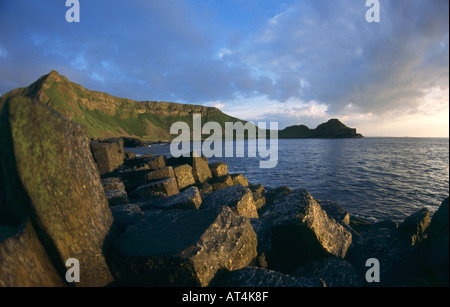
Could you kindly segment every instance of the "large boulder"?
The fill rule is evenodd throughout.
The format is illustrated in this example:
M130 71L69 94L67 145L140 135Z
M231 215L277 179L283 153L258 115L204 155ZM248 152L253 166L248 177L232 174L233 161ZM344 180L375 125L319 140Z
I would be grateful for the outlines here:
M172 157L167 160L167 165L175 167L180 165L187 164L192 167L192 173L194 178L197 183L203 183L212 178L214 178L209 167L208 160L205 156L199 156L195 151L190 153L189 157L180 157L176 158Z
M238 173L234 174L231 174L231 179L232 179L234 184L240 184L244 186L248 186L249 185L248 181L242 174Z
M207 286L220 269L233 271L247 266L256 257L256 236L248 220L237 215L227 206L219 213L215 210L155 210L147 211L145 219L141 222L130 226L116 241L112 255L111 268L116 280L119 285L148 286Z
M139 207L144 211L154 209L199 209L202 201L199 191L197 187L190 187L182 192L166 198L161 199L156 201L152 200L138 203Z
M43 287L64 286L64 282L54 267L43 246L37 236L30 221L28 221L25 228L14 235L6 237L3 241L1 238L7 231L6 226L0 226L0 287Z
M265 192L266 192L264 186L261 184L254 184L248 186L252 192L255 203L255 205L258 210L262 208L266 203Z
M327 214L306 190L297 190L287 194L275 201L268 211L264 214L263 218L269 226L259 227L261 231L265 232L264 237L269 237L271 240L267 246L271 249L267 254L269 266L278 267L285 269L292 265L300 264L309 261L326 256L334 256L344 258L352 241L352 237L351 233Z
M94 159L97 165L100 176L113 171L117 168L122 165L124 161L125 155L123 147L123 141L120 139L110 139L105 142L91 142L90 145Z
M230 186L234 185L233 181L230 175L228 173L227 175L220 177L214 178L208 181L208 182L213 188L213 190L217 190Z
M303 266L298 268L292 275L296 277L309 278L320 278L325 283L326 287L360 287L364 284L362 279L359 275L354 267L350 263L343 259L338 257L325 257L308 263Z
M227 206L233 209L238 215L249 218L258 218L258 215L253 198L253 194L249 188L238 185L233 185L210 193L205 194L201 208L209 209L210 208L214 208L217 210L221 210L222 206Z
M373 258L377 260L379 264L379 282L368 282L364 281L364 286L414 286L423 285L422 280L424 269L424 257L423 253L409 242L398 238L398 228L397 223L388 220L372 223L370 228L366 228L364 232L360 232L359 238L353 242L349 249L345 259L353 266L361 277L364 279L370 267L366 266L368 260Z
M222 162L215 162L209 164L209 167L214 178L218 178L224 176L228 174L228 168L226 163Z
M323 287L324 283L318 278L313 277L309 278L295 277L271 270L255 267L246 267L242 269L234 271L225 271L218 277L213 286L216 287L259 287L257 288L266 287Z
M179 189L183 189L187 187L195 184L195 179L194 179L191 166L187 164L184 164L173 168L174 172L179 188Z
M438 210L434 214L428 229L429 256L427 260L428 264L432 271L433 275L433 285L448 286L449 284L449 198L446 198L442 203Z
M168 178L162 180L147 184L139 187L128 195L132 198L141 198L148 197L161 196L165 197L174 195L179 193L178 185L175 178Z
M350 225L350 216L348 212L342 207L338 204L334 202L327 200L315 200L318 202L322 209L324 209L327 214L333 218L338 222L344 225Z
M414 213L408 217L399 225L398 234L399 238L404 240L414 245L421 241L424 234L430 222L430 211L426 208L424 208Z
M209 166L208 161L206 157L193 157L192 159L193 175L196 182L202 183L212 178L212 174L210 169Z
M146 180L150 182L155 181L157 181L163 179L171 178L175 178L175 176L173 168L170 165L169 167L165 167L152 171L147 174L146 175Z
M85 127L69 120L43 104L21 96L11 99L3 98L0 102L0 141L2 145L0 151L1 170L0 175L0 184L4 189L4 201L0 206L1 219L0 225L16 225L22 223L29 217L36 233L60 276L64 274L66 261L70 258L79 259L81 281L75 285L84 286L104 286L113 280L103 254L105 239L110 229L113 219L105 195L97 168L90 150ZM41 273L40 267L30 267L29 275L34 276Z

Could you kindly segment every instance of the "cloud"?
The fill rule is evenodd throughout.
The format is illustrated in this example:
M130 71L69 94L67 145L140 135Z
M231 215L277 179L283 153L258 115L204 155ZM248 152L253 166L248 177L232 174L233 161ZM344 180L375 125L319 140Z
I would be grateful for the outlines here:
M418 111L423 99L431 88L438 87L442 89L448 88L448 1L426 1L382 1L382 22L378 24L366 23L364 16L366 8L363 3L342 0L336 1L298 1L283 13L276 16L276 23L272 18L261 32L258 44L253 45L249 57L254 65L263 65L275 75L274 82L275 91L270 96L283 102L292 97L319 101L329 106L329 112L337 113L345 109L349 104L363 112L373 112L380 113L395 109ZM303 89L298 81L301 77L311 85Z
M66 7L53 1L15 1L1 1L0 20L0 93L28 84L53 69L88 88L138 100L161 100L200 104L216 101L224 102L224 110L254 118L278 119L284 123L312 119L319 114L324 117L373 114L381 118L390 114L426 114L431 116L448 108L449 56L449 3L445 0L381 0L381 23L367 23L365 1L343 0L330 1L326 0L244 1L239 0L202 2L178 0L130 1L83 1L81 7L81 23L70 24L65 21ZM260 101L260 107L251 113L250 108L259 106L255 101Z

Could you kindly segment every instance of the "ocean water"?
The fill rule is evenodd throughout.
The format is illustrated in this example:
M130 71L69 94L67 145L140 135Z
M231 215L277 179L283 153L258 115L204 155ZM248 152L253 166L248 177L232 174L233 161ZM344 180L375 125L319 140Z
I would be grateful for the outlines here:
M228 146L245 146L245 157L210 157L209 162L220 161L227 163L229 173L242 173L252 183L262 184L267 188L275 188L281 186L288 186L293 189L307 189L314 198L333 201L338 203L353 215L376 221L388 219L401 221L411 214L425 207L434 213L449 194L449 138L363 138L359 139L283 139L278 141L278 163L275 168L267 169L259 167L260 157L247 157L248 141L222 142L223 151ZM133 148L127 149L139 154L152 153L170 155L169 146L153 146L149 148Z

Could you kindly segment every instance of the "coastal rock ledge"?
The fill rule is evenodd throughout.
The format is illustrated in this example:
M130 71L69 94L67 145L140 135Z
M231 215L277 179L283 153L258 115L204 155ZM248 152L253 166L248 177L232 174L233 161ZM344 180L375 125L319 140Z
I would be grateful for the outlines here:
M372 223L352 215L331 200L317 200L305 189L292 190L288 187L268 189L257 183L249 183L243 174L229 174L226 163L209 163L207 158L194 156L178 159L152 155L136 156L125 153L123 139L114 139L89 141L84 126L76 124L42 104L23 97L0 100L0 263L0 286L133 286L322 287L425 286L448 286L449 200L445 199L433 217L427 209L419 210L399 224L391 221ZM380 263L380 282L371 282L366 279L368 268L365 263L373 257ZM67 281L67 259L78 259L80 264L80 282Z

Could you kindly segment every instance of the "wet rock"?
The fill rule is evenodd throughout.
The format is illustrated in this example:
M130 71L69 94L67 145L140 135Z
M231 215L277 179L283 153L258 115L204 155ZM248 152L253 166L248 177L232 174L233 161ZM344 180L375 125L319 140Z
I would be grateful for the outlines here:
M237 270L246 266L256 257L256 236L248 220L237 215L229 207L224 207L219 213L215 210L176 210L148 211L145 218L142 222L129 226L116 242L112 257L111 268L118 284L122 285L145 286L207 286L220 269Z
M208 209L213 208L217 210L221 210L222 206L228 206L239 215L243 217L254 218L258 218L258 215L253 198L253 194L249 188L238 185L233 185L210 193L205 195L202 204L202 208Z

